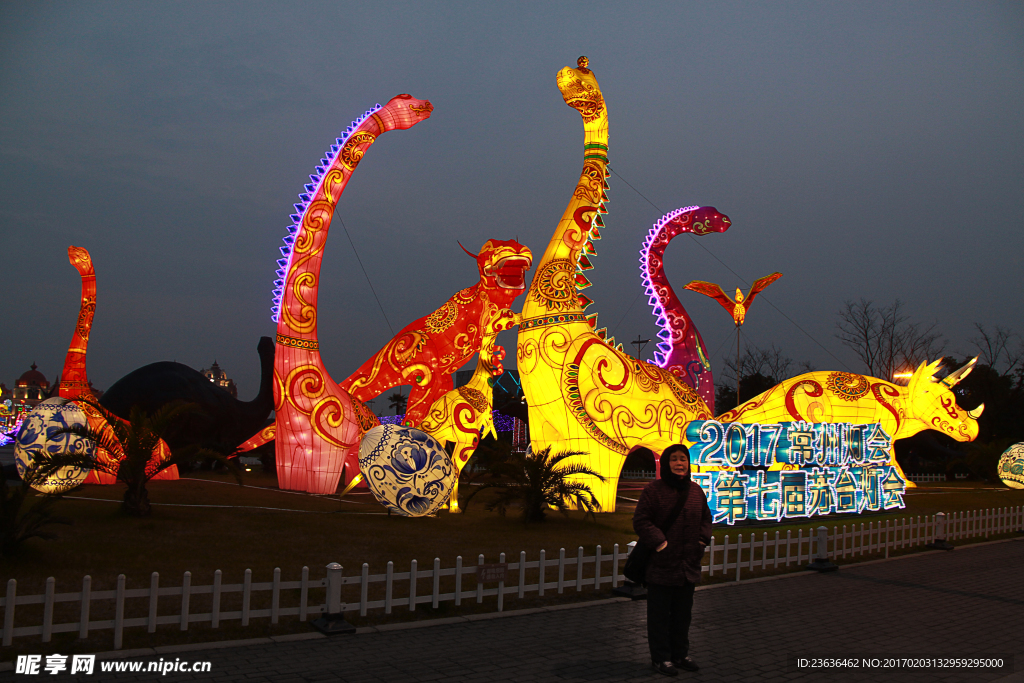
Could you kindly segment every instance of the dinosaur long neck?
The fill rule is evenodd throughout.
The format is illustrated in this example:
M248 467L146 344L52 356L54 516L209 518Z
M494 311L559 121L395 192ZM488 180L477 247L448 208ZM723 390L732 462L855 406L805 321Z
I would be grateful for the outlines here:
M382 134L390 130L405 129L428 117L432 108L429 102L414 99L407 95L399 95L382 107L378 105L353 122L328 150L301 195L284 241L274 293L273 319L278 323L276 343L308 351L319 358L317 339L317 298L322 257L332 217L341 196L352 174L370 145Z
M692 320L677 297L664 272L664 253L670 241L680 234L693 233L693 211L700 207L692 206L682 208L664 215L650 230L641 250L640 268L642 280L659 328L658 336L660 340L654 353L655 362L658 366L668 370L695 389L714 415L714 387L711 367L703 341Z
M96 304L96 283L94 267L87 249L71 246L68 251L71 264L79 271L81 278L81 298L80 309L74 333L68 349L61 377L59 394L61 398L72 399L92 396L87 377L86 362L87 350Z
M608 130L607 109L592 71L565 67L558 75L558 85L567 103L580 111L584 121L584 167L573 195L539 263L524 304L522 316L525 321L546 316L568 314L582 322L585 309L592 301L578 292L591 284L583 272L592 268L589 257L596 253L593 242L600 239L600 229L604 226L600 215L607 212L604 204L607 200ZM596 314L589 318L596 320Z

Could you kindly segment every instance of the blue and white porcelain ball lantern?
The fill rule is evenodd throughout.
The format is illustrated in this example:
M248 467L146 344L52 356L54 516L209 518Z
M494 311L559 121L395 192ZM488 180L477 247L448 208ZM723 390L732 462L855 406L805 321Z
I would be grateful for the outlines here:
M452 459L439 442L428 434L418 429L398 425L384 424L369 430L360 441L359 465L369 487L376 499L394 514L415 517L431 515L447 503L458 475Z
M1024 441L1013 445L1005 451L1000 460L998 466L998 473L1003 483L1010 488L1020 489L1024 489Z
M15 439L15 464L20 477L31 469L34 458L40 453L54 454L75 453L95 457L95 443L78 435L67 433L60 434L60 430L76 425L88 427L87 417L78 405L67 399L54 397L43 401L25 416ZM58 493L73 488L84 481L90 470L72 467L64 467L42 480L33 483L33 488L45 493Z

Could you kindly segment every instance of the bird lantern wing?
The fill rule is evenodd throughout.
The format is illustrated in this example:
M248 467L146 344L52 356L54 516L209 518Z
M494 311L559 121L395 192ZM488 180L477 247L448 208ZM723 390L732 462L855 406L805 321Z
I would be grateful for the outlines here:
M760 278L753 283L748 295L743 303L744 308L748 310L756 295L778 279L782 277L782 273L776 272L767 276Z
M702 281L692 281L683 287L685 289L703 294L712 298L715 300L732 315L735 307L735 302L728 296L724 292L719 285L713 283Z

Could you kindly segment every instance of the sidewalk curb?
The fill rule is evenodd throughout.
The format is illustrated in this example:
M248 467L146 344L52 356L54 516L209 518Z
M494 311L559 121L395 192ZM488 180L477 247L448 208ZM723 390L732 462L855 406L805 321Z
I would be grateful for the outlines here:
M386 624L357 628L355 635L374 634L480 621L620 603L634 601L627 597L611 597L601 599L533 608L484 613L452 617ZM100 652L96 653L96 659L118 659L259 645L269 645L278 643L328 638L323 633L311 632L258 638L217 641ZM806 570L769 576L697 586L697 591L717 589L809 575L817 572ZM930 550L917 553L840 565L840 569L852 568L949 552L944 550ZM1011 542L1024 542L1024 536L955 546L959 550ZM0 672L14 671L15 662L0 662ZM1006 683L1020 683L1024 680L1018 672L1004 679Z

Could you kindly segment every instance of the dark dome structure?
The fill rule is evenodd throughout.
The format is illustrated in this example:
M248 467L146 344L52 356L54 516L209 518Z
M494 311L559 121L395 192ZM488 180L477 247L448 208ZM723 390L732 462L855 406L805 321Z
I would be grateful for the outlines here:
M164 437L172 449L194 444L229 451L261 429L274 406L273 387L273 370L275 346L270 337L262 337L257 347L261 363L261 382L259 392L254 400L247 402L240 401L200 372L181 363L164 361L151 364L135 370L116 382L102 396L100 404L118 416L127 419L133 406L138 406L150 414L176 400L197 405L195 412L182 417Z

